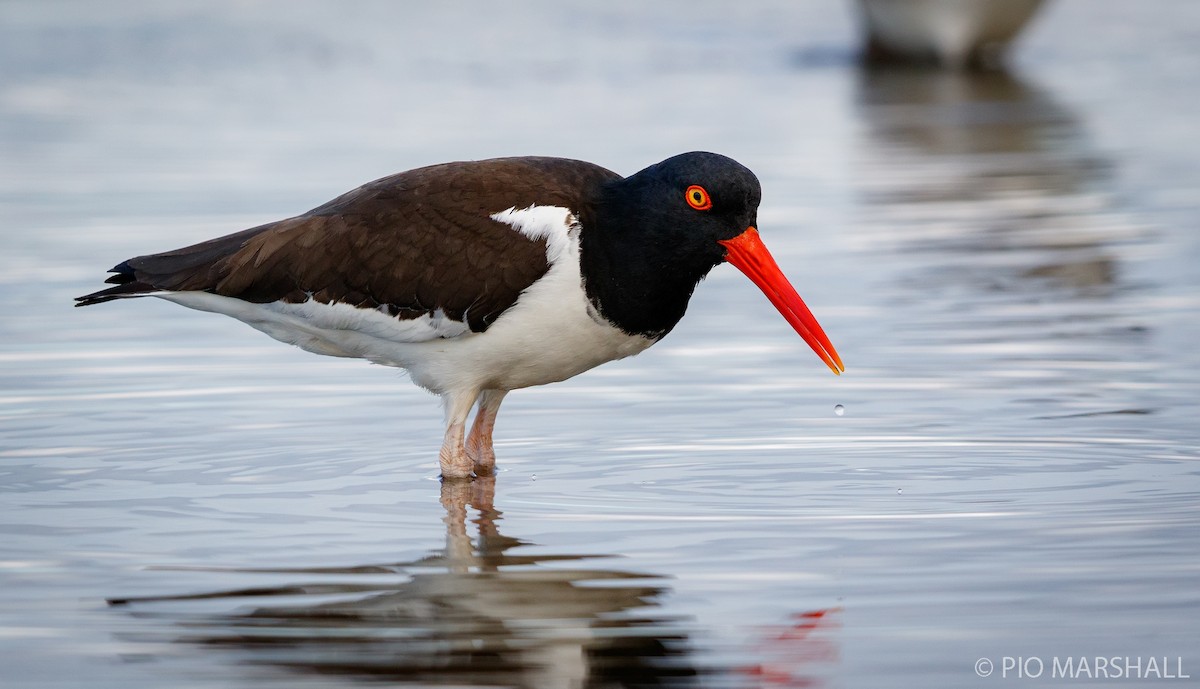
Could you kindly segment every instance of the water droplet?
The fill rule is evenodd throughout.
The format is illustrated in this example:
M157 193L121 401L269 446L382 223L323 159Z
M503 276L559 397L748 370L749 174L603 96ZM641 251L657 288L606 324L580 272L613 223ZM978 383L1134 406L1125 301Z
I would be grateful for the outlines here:
M837 404L834 408L834 413L838 416L844 415L845 411L845 407L841 404Z
M537 480L537 476L536 474L532 474L531 476L531 480L535 481Z
M900 495L902 494L902 488L897 488L897 494Z

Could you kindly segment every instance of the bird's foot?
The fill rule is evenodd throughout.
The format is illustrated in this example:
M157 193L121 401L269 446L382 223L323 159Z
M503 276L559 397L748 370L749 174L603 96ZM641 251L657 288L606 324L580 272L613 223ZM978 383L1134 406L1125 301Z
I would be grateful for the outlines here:
M464 457L450 458L440 456L441 474L442 479L447 480L469 480L474 477L473 469L473 465L470 459Z
M444 466L442 468L440 477L443 481L468 482L476 477L469 465L464 469L456 467L451 468Z
M495 454L490 444L484 445L468 441L467 445L456 447L443 447L439 455L442 478L455 480L464 479L470 479L475 476L484 477L494 476L495 468Z
M489 438L485 440L473 433L467 438L466 453L472 463L474 471L477 476L493 476L495 472L495 466L496 456Z
M470 479L473 475L474 461L467 453L462 438L462 425L448 429L445 441L439 453L439 460L442 478L448 480Z

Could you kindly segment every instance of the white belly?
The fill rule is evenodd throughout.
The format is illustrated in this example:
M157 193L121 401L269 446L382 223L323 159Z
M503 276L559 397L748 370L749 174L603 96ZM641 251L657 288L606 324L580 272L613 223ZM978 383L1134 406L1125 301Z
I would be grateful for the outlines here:
M654 340L625 334L602 319L592 316L580 282L567 274L556 274L557 266L523 294L518 304L507 311L485 332L449 339L432 340L401 349L394 365L408 369L416 383L438 392L476 387L509 390L564 380L605 362L637 354L653 344Z
M560 208L538 207L521 210L509 209L492 217L532 237L548 241L549 272L523 292L517 303L506 311L484 333L473 333L462 323L437 315L402 321L379 310L316 302L256 304L204 292L165 292L154 295L182 305L235 317L274 338L318 354L364 358L375 363L407 369L415 382L433 392L476 389L515 389L564 380L603 363L639 353L656 340L622 332L595 313L586 297L579 269L578 225L569 210Z

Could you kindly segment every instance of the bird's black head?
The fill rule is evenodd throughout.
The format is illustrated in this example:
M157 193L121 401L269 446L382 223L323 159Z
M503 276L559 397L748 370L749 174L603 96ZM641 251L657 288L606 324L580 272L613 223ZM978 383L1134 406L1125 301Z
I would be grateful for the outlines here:
M584 221L581 236L581 268L588 297L603 317L626 332L661 337L678 323L697 284L718 264L726 260L750 277L831 369L840 373L842 363L822 330L757 236L757 210L762 196L759 181L749 169L727 157L705 151L679 154L605 186Z
M697 281L724 259L725 249L717 242L735 237L757 223L757 211L761 198L761 187L755 174L732 158L709 152L691 152L674 156L644 169L612 186L608 199L613 205L624 206L624 212L633 222L629 230L641 237L627 237L626 242L654 245L672 255L672 264L678 269L685 265L702 272L693 277Z
M758 180L750 170L728 157L706 152L692 152L674 156L623 179L615 179L601 188L590 213L585 212L581 245L582 269L588 296L602 315L627 332L659 337L677 324L697 283L725 259L726 249L720 242L737 236L754 225L761 192Z

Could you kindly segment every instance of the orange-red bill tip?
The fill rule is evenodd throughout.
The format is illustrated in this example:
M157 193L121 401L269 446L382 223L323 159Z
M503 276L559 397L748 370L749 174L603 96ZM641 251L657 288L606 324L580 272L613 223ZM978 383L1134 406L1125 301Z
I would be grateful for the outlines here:
M821 326L787 279L761 240L755 227L750 226L741 234L731 239L718 241L727 249L726 260L740 270L758 286L781 314L830 369L839 376L846 368Z

